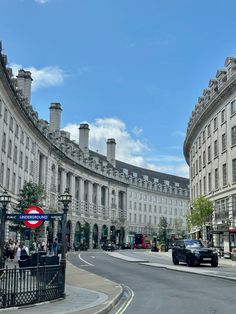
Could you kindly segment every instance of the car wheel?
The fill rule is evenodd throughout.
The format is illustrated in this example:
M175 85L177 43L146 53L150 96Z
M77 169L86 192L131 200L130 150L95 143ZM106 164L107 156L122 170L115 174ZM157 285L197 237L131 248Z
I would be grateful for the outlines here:
M174 265L178 265L179 263L180 262L176 259L177 258L173 256L172 259Z
M194 262L190 255L187 255L186 260L187 265L188 267L192 267L194 264Z
M218 265L218 261L212 261L211 264L212 267L217 267Z

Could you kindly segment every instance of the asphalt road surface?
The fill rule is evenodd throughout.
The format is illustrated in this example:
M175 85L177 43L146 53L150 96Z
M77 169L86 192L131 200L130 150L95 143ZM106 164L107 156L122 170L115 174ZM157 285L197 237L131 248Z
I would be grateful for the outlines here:
M194 274L182 273L174 271L151 267L119 260L109 256L103 251L88 252L90 251L68 256L69 261L78 266L88 271L107 278L111 280L127 286L133 291L134 296L128 308L126 309L125 314L229 314L236 313L236 282L217 278L212 278Z

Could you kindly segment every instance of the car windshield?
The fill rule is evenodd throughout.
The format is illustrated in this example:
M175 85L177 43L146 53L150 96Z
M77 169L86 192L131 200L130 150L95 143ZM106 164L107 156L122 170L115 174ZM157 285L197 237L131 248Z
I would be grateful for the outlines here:
M185 241L185 246L187 247L191 247L195 248L204 247L204 246L201 241L197 240L189 240Z

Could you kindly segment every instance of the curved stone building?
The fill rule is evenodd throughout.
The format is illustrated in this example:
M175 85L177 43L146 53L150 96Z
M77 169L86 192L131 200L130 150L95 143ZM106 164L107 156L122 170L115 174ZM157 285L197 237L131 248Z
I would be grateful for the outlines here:
M6 188L12 197L12 212L17 201L17 196L25 181L31 181L44 184L47 196L44 206L45 212L59 212L58 196L68 187L73 200L68 214L67 231L67 239L71 246L86 241L90 247L97 247L108 238L117 243L122 243L128 239L128 235L135 232L150 233L151 228L157 229L160 216L166 216L171 228L177 218L184 228L184 218L189 205L189 199L188 179L161 173L133 166L116 160L116 143L114 138L107 139L107 156L101 155L89 149L89 124L80 124L78 142L70 140L70 133L61 130L61 119L62 107L60 103L51 103L49 123L41 119L30 103L30 96L32 77L29 71L20 70L16 78L13 75L11 69L7 67L7 58L1 51L0 58L0 193ZM39 237L50 242L56 237L61 241L61 222L53 221L49 223L45 222L40 229ZM15 236L7 229L6 238Z
M214 212L213 219L202 235L205 239L213 240L215 247L224 248L225 252L230 252L236 245L236 141L236 58L228 57L225 61L225 67L216 71L216 77L210 80L207 88L203 89L203 94L199 98L188 124L187 134L184 145L184 152L185 158L190 167L190 200L192 201L202 194L214 202Z

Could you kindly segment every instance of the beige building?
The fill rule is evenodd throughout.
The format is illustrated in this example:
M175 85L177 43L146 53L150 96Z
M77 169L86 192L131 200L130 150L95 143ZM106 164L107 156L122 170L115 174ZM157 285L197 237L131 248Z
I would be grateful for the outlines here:
M6 188L13 200L9 212L14 211L14 207L17 201L17 196L25 181L31 181L44 184L47 195L43 210L48 213L62 210L58 202L58 196L68 188L72 197L72 203L68 214L67 231L67 237L71 246L85 241L92 247L97 247L109 237L118 244L128 240L128 234L136 232L147 232L157 228L160 216L166 216L171 228L176 218L184 229L184 218L189 206L188 179L169 175L133 166L116 160L116 141L111 138L107 140L107 156L101 155L89 149L89 124L80 124L78 142L70 140L70 134L61 129L61 119L62 107L60 103L51 103L49 122L39 118L38 114L33 108L30 101L31 85L32 79L29 71L20 70L16 78L12 75L12 71L7 65L7 57L1 53L0 60L0 193ZM40 236L50 242L56 237L61 241L61 221L52 221L44 223L40 230ZM15 236L7 228L6 238Z
M184 145L184 152L186 160L190 167L190 199L192 201L200 195L204 195L214 202L214 212L212 220L204 231L202 236L206 239L213 240L215 247L224 248L225 252L230 252L236 245L236 141L236 58L229 57L225 61L225 67L217 71L216 77L210 80L207 88L203 89L203 94L198 98L198 102L193 111L190 119L188 125L187 133Z

